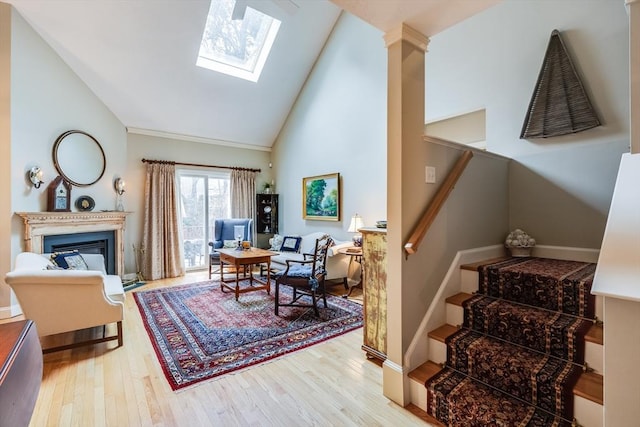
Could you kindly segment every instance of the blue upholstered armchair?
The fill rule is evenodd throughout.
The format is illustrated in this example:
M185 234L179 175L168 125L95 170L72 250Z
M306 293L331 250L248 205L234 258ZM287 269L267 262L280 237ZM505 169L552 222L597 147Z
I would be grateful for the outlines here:
M209 279L211 276L213 266L219 266L220 262L219 255L215 250L216 249L224 247L224 241L237 241L234 234L234 226L238 226L241 225L245 227L243 240L253 242L253 219L247 218L236 218L234 219L216 219L214 223L214 232L213 241L209 242L210 252Z

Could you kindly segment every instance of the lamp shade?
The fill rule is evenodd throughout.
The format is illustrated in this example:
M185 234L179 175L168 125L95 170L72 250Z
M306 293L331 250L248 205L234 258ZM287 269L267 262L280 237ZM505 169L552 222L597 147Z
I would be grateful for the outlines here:
M354 232L352 233L358 232L358 229L363 227L364 225L362 218L356 213L351 219L349 227L347 231L350 232Z
M245 228L244 225L235 225L234 228L234 236L237 240L241 240L244 239Z

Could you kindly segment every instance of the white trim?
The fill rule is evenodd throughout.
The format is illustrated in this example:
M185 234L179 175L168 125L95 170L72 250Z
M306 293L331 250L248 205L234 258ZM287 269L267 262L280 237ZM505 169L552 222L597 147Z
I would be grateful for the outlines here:
M271 152L272 148L270 147L260 146L236 142L187 135L161 131L131 127L126 128L128 134L136 134L157 137L180 140L183 141L203 143L237 148L261 151Z
M444 146L462 151L467 150L471 150L475 154L481 155L492 158L504 160L511 160L511 158L492 152L466 144L455 142L432 136L427 135L423 135L423 142Z
M384 366L400 374L404 374L405 373L405 369L401 366L394 362L389 359L387 359L383 362L383 366Z
M23 313L18 303L3 307L0 307L0 319L6 319L14 317L22 314Z

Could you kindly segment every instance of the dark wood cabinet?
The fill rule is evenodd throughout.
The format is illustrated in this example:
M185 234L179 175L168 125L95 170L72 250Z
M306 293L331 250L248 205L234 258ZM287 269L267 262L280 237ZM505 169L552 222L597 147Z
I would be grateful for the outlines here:
M19 427L28 426L33 412L42 380L43 366L43 355L35 325L31 320L23 320L0 325L0 425L5 426Z
M278 233L278 194L257 194L256 213L256 220L257 246L260 248L268 248L269 246L268 240L275 234Z

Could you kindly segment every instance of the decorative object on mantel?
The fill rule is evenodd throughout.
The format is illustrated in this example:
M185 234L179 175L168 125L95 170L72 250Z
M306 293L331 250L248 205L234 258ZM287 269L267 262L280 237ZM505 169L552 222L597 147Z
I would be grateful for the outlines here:
M356 213L351 219L347 232L351 233L355 233L352 238L354 248L355 247L362 247L362 234L358 230L363 227L364 227L364 223L361 216Z
M75 207L80 211L84 212L91 211L94 209L95 205L95 201L89 196L81 196L76 199L75 203Z
M104 152L99 142L92 136L84 131L76 130L70 130L61 134L56 140L53 147L53 159L55 168L65 180L76 186L88 186L97 182L104 174L106 167L106 160Z
M553 30L549 42L545 56L523 125L520 138L545 138L575 133L600 126L600 122L595 112L574 66L557 29Z
M117 195L116 202L116 211L124 211L123 200L123 194L125 191L125 181L121 178L119 177L115 179L114 184L114 189Z
M57 176L49 185L47 189L47 211L61 211L66 212L70 211L71 184L61 176Z
M508 248L511 253L511 256L516 257L526 257L531 256L531 252L532 248L536 245L536 241L524 231L520 229L516 229L507 236L505 243L505 247Z
M42 169L38 166L34 166L29 170L28 175L29 179L32 183L35 188L39 189L42 183L43 184L44 183L43 178L43 173Z
M387 220L378 220L380 221L376 221L376 228L382 228L386 229L387 227Z

